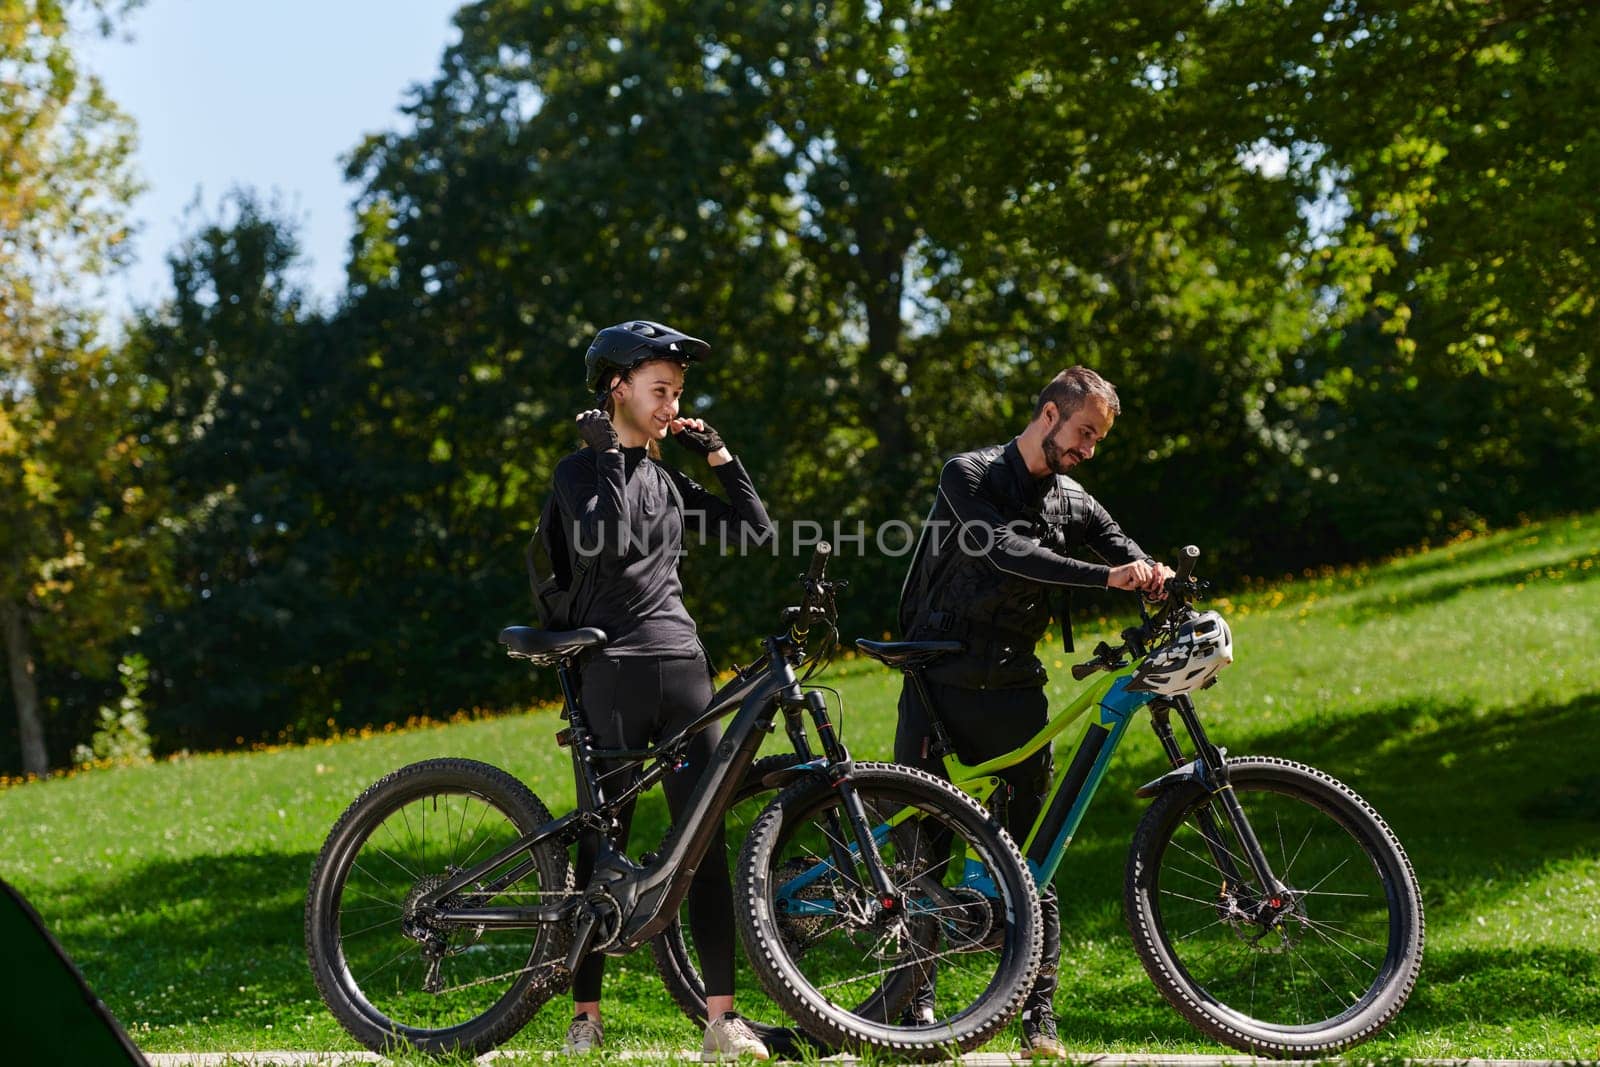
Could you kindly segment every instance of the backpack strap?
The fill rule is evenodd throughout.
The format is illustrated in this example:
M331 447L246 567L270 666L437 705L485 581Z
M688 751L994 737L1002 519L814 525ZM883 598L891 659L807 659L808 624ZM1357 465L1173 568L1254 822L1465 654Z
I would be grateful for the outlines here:
M581 552L572 552L570 542L567 546L567 554L568 564L571 574L569 589L575 594L582 580L592 568L597 558L597 554Z
M938 504L937 495L926 516L900 592L897 615L902 640L910 640L911 626L919 613L927 609L930 589L943 558L943 552L951 535L949 531L941 534L937 546L929 546L929 532ZM936 558L930 563L927 559L930 550Z

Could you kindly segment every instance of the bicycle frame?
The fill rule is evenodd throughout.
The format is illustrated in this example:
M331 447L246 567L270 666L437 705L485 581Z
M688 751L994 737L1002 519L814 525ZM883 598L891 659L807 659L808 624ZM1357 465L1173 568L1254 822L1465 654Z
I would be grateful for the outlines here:
M1047 885L1054 876L1136 710L1152 702L1156 694L1128 690L1126 686L1133 673L1133 666L1098 678L1022 746L995 758L971 766L962 762L951 752L942 757L949 781L984 804L1003 782L997 772L1026 760L1052 742L1098 703L1100 716L1085 729L1066 772L1055 779L1038 816L1021 848L1037 885ZM795 914L825 914L832 911L830 903L797 899L799 890L837 869L838 863L821 862L782 885L780 896L787 898L785 909ZM960 885L982 889L989 880L980 865L969 859ZM911 812L901 811L875 827L872 834L880 841ZM918 670L905 672L926 706L934 709Z
M595 905L612 907L618 920L613 935L591 949L618 956L633 951L663 931L677 914L694 874L722 824L722 816L781 710L786 717L788 735L798 754L809 761L803 769L827 773L844 796L858 844L869 842L868 872L874 884L888 885L858 798L842 774L830 773L848 767L849 754L837 739L819 692L802 693L789 656L796 646L786 637L767 638L765 655L721 688L695 722L678 734L646 750L596 749L591 746L587 717L572 682L569 662L559 668L570 724L570 742L579 803L576 810L544 824L468 870L461 871L419 898L418 909L429 909L437 922L502 929L533 927L578 916L577 935L567 966L572 970L587 950L600 920ZM738 708L718 747L711 767L700 778L683 813L653 859L641 865L613 847L606 832L621 806L665 777L683 741ZM474 907L467 904L444 904L451 898L493 897L532 872L531 850L552 838L568 845L585 832L600 832L601 844L591 881L557 904L531 907ZM636 766L655 761L636 781L610 798L594 765L601 759ZM826 754L814 760L802 718L810 711ZM501 870L520 856L525 858L509 870ZM849 840L840 826L835 840ZM859 855L856 847L838 857Z
M985 804L1001 784L998 772L1028 760L1096 707L1099 717L1086 723L1064 772L1057 774L1021 847L1037 885L1046 886L1051 883L1135 713L1144 706L1152 707L1152 725L1174 770L1139 789L1140 796L1152 796L1175 780L1197 779L1218 799L1243 848L1257 882L1273 892L1283 889L1230 787L1224 753L1209 742L1188 694L1170 697L1129 689L1137 661L1098 676L1047 722L1046 726L1016 749L977 764L965 764L950 750L942 758L949 781ZM1197 817L1215 863L1236 883L1243 881L1232 853L1225 847L1211 812L1203 812ZM1196 749L1195 757L1188 761L1177 741L1168 715L1176 709ZM939 715L917 670L905 672L927 708Z

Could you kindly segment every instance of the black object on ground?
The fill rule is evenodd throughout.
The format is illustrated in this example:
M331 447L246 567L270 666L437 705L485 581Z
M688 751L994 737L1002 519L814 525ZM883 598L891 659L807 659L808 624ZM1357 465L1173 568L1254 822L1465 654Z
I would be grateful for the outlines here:
M6 1062L35 1064L127 1065L150 1066L105 1004L93 993L80 971L34 909L14 887L0 879L0 942L6 949L0 969L0 986L9 991L0 1000L0 1033L7 1035Z

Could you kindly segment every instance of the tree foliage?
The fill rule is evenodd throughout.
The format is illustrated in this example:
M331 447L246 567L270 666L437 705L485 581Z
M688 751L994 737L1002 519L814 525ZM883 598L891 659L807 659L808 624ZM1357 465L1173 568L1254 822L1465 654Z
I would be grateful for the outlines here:
M520 554L582 407L581 352L598 327L637 316L660 319L710 339L714 355L691 371L685 407L715 423L741 455L785 532L780 554L725 560L703 547L687 561L691 605L715 654L740 653L772 619L796 570L793 519L867 530L866 554L845 553L846 636L888 630L906 558L876 552L876 528L923 516L943 457L1018 433L1043 382L1069 363L1091 364L1121 387L1124 415L1083 479L1141 542L1160 553L1196 541L1224 579L1365 556L1472 526L1600 502L1594 354L1600 103L1590 85L1600 12L1588 4L1395 0L1011 3L640 0L479 0L464 6L437 75L411 91L395 128L356 144L347 166L357 190L346 293L324 314L295 291L293 228L246 196L173 255L174 297L136 323L127 349L144 402L132 422L173 483L171 563L184 598L160 609L142 634L152 729L162 744L206 744L519 702L530 689L492 645L497 627L527 618Z
M132 126L73 57L68 37L75 24L113 18L113 5L4 0L0 5L0 334L0 512L7 518L0 532L0 619L22 768L40 774L49 766L46 713L56 707L54 695L38 687L41 670L54 667L108 678L117 660L116 648L136 626L146 604L163 591L166 557L159 490L126 417L140 399L113 352L97 339L98 320L86 295L126 252L124 211L136 187L130 169Z
M367 561L358 531L337 528L341 495L368 491L354 480L350 443L340 431L348 370L334 352L329 323L307 305L294 280L299 249L290 227L248 192L226 198L217 217L202 222L169 259L174 294L163 306L142 313L132 327L126 351L149 398L137 415L139 429L172 485L167 518L178 537L171 561L178 598L152 615L138 642L150 663L154 728L170 743L225 743L272 727L297 726L335 700L325 683L321 665L361 656L367 639L353 619L341 565L358 571Z

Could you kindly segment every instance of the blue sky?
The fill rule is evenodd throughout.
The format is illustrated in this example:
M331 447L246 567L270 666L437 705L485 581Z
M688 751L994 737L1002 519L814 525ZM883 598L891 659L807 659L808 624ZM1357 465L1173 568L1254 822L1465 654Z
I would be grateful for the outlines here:
M123 39L85 42L80 54L139 126L138 166L149 189L132 207L139 229L136 264L110 285L104 306L116 313L158 300L169 291L166 258L187 228L181 223L187 206L198 198L203 217L215 217L225 192L244 185L277 199L296 221L308 264L301 279L316 296L327 299L341 290L354 188L343 183L339 159L367 133L397 127L408 86L432 78L444 48L457 37L449 21L462 0L149 0L125 23Z

